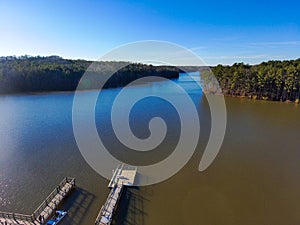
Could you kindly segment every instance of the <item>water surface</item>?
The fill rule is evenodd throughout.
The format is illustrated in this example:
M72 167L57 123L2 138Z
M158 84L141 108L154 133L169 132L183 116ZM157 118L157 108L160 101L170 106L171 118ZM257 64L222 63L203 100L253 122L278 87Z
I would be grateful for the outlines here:
M178 81L189 93L199 112L201 124L201 135L197 149L191 160L181 171L167 181L155 185L127 190L122 200L114 224L141 225L161 224L166 225L237 225L270 224L275 225L300 224L300 133L299 106L292 104L258 101L244 99L226 98L228 121L225 139L220 152L213 164L205 172L199 172L197 168L209 136L210 124L210 112L205 98L193 83L183 79ZM77 147L72 128L72 93L50 93L43 94L12 96L0 96L0 211L12 211L22 213L31 213L65 176L76 177L78 187L61 207L70 211L67 217L62 224L93 224L99 210L106 198L109 191L107 187L108 181L101 177L86 164ZM154 116L164 117L169 127L166 139L158 149L138 156L140 164L151 164L168 156L178 141L179 129L178 116L170 104L158 98L147 98L132 109L131 120L132 130L138 136L145 139L149 134L147 128L149 119ZM112 154L123 160L135 160L130 157L133 153L124 148L116 139L111 128L109 117L110 103L120 89L107 89L103 94L96 107L96 120L98 131L107 146L113 147ZM155 83L131 87L134 94L150 89L154 91L164 88L176 95L176 90L169 89L168 85L163 83ZM83 100L93 91L82 92Z

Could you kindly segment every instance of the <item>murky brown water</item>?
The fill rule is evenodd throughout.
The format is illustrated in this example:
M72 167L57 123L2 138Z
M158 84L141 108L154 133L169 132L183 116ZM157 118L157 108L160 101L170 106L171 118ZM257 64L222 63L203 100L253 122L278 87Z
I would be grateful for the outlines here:
M178 173L167 181L152 186L128 189L121 202L115 220L115 224L140 225L244 225L270 224L275 225L300 224L300 107L293 104L257 101L252 101L244 99L226 98L228 121L226 136L220 152L213 164L205 172L199 172L197 168L209 135L210 123L209 109L204 97L192 87L185 84L198 108L201 122L201 136L197 150L188 164ZM76 176L78 187L61 207L71 212L61 224L84 225L93 224L99 209L104 202L109 191L107 187L108 181L101 177L86 164L77 147L73 135L71 119L73 94L66 93L0 97L0 211L13 211L23 213L31 213L59 182L65 176ZM153 157L145 157L145 162L157 161L167 156L177 141L178 131L175 125L178 118L166 103L157 99L148 99L133 111L133 126L136 133L145 129L146 121L155 113L167 118L171 127L168 142L163 144L159 150L153 153ZM96 116L101 136L107 139L107 143L114 140L105 114L109 105L101 101L101 110L97 111ZM120 158L126 158L126 154L117 148L114 154ZM117 89L105 91L104 95L109 97L115 94ZM142 91L150 86L136 87Z

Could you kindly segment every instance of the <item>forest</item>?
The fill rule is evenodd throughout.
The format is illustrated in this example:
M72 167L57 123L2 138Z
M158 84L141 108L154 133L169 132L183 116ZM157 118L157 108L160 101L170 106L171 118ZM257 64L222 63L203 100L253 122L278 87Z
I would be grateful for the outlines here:
M211 68L213 73L219 82L223 92L223 94L232 96L247 97L255 99L271 100L276 101L291 101L299 103L300 93L300 59L295 60L277 61L270 61L255 65L246 65L242 63L236 63L231 66L226 66L220 65Z
M17 57L11 56L6 57L0 57L0 94L5 94L31 92L62 91L72 91L76 89L81 78L86 71L90 73L88 82L86 82L85 89L93 89L98 87L102 77L113 75L105 84L105 88L124 86L137 79L148 76L158 76L171 79L174 78L178 78L180 70L178 68L169 66L154 66L137 63L119 62L95 62L83 60L76 60L64 59L58 56L41 57L41 56L34 57L26 56ZM114 73L117 69L118 71Z
M171 79L178 78L180 72L187 71L200 70L203 78L207 70L196 67L182 67L178 68L173 66L155 66L137 63L119 62L97 62L82 60L76 60L64 59L58 56L41 57L41 56L34 57L26 56L16 57L10 56L8 57L0 57L0 94L53 91L72 91L76 89L81 78L86 71L92 74L85 83L84 89L93 89L97 88L101 79L113 73L115 74L105 83L105 88L117 87L124 86L137 79L148 76L157 76ZM231 66L218 65L210 68L218 81L224 95L276 101L292 101L298 103L300 96L300 59L295 60L277 61L270 61L255 65L249 65L241 63L236 63Z

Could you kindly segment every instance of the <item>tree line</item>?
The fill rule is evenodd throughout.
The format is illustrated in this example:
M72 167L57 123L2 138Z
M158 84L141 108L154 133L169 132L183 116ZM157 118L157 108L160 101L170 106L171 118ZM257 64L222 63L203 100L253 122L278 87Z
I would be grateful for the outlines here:
M87 89L97 88L102 77L107 76L113 73L113 76L109 79L105 85L105 88L117 87L126 85L136 79L148 76L158 76L168 78L178 78L180 70L178 68L169 66L154 66L137 63L119 62L97 62L82 60L78 60L64 59L58 56L41 57L41 56L34 57L26 56L17 57L11 56L6 57L0 57L0 94L20 93L29 92L64 91L72 91L76 89L80 80L86 71L92 74L85 87Z
M219 82L224 94L226 95L246 97L257 99L280 101L290 101L299 102L300 94L300 59L295 60L277 61L270 61L255 65L248 65L241 63L236 63L230 66L219 65L211 68L213 73Z
M202 78L209 77L205 75L208 71L207 68L195 67L154 66L137 63L119 62L97 62L82 60L78 60L64 59L58 56L41 57L41 56L34 57L26 56L16 57L10 56L8 57L0 57L0 94L31 92L56 91L72 91L76 89L84 73L87 71L91 74L83 83L81 88L88 89L93 89L98 87L101 79L106 77L113 73L114 74L106 83L104 87L108 88L124 86L137 79L148 76L157 76L171 79L178 78L180 72L200 70ZM268 100L283 101L290 101L299 102L300 96L300 59L295 60L277 61L264 62L257 65L249 65L241 63L236 63L230 66L219 65L211 68L211 71L215 76L222 90L225 95L245 97Z

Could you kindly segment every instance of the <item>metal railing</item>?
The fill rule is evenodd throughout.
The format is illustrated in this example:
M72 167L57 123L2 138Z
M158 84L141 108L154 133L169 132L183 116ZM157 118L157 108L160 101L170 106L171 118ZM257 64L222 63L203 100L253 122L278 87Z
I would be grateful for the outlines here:
M31 222L34 222L34 220L32 216L33 215L29 215L14 213L0 212L0 217L3 218L8 219L19 220Z
M31 215L20 214L16 213L0 212L0 218L18 220L26 221L30 222L34 222L38 217L45 209L48 205L53 199L67 183L71 184L70 189L67 190L67 193L71 189L75 187L75 178L65 177L59 184L50 194L40 205Z

